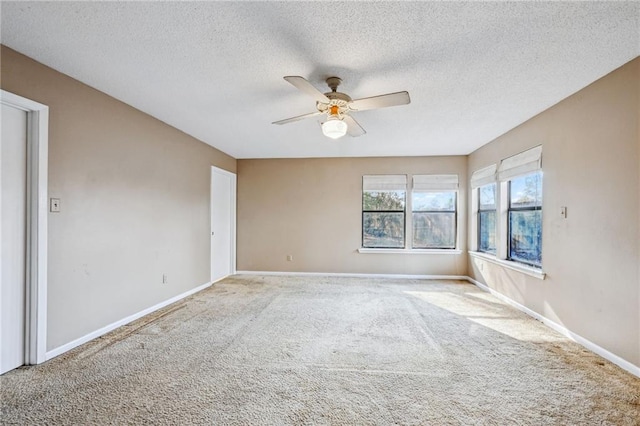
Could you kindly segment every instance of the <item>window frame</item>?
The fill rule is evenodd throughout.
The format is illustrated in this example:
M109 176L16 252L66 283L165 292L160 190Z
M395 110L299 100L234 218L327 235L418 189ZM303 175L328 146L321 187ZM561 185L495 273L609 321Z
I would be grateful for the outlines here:
M542 194L543 180L542 170L539 170L516 176L513 177L506 182L507 186L506 201L506 260L529 266L530 267L542 270L542 237L540 244L540 264L512 257L511 236L511 212L534 211L540 211L542 216L544 198L542 198L539 205L523 207L512 207L511 192L512 180L532 175L539 174L540 178L540 191ZM542 231L542 217L540 222L541 233Z
M454 254L460 254L460 228L459 219L460 199L459 174L407 174L401 175L384 174L380 175L363 175L363 185L361 191L361 233L359 253L394 253L417 254L435 254L439 253ZM435 211L435 213L454 213L454 246L450 248L413 248L413 196L414 192L429 192L454 193L455 203L453 211ZM404 224L403 233L403 246L390 247L386 246L365 246L365 213L399 213L401 210L364 210L364 193L369 192L394 192L403 191L405 196L403 215ZM405 179L401 189L398 185L398 180L402 175ZM427 213L427 211L418 211L418 213Z
M366 249L402 250L407 248L407 214L406 216L407 208L407 190L394 190L390 191L380 190L366 190L362 189L361 210L361 248ZM377 246L373 247L365 245L365 213L399 213L401 210L365 210L364 205L364 194L367 192L400 192L400 191L404 192L404 200L402 214L403 212L403 240L402 247L386 246Z
M473 261L482 270L483 262L490 262L505 268L517 271L541 280L545 280L546 274L543 270L544 263L544 236L541 229L544 224L544 172L542 166L542 154L543 146L540 144L473 171L469 179L470 187L470 195L469 248L468 252ZM510 181L528 175L540 173L540 194L542 198L537 210L541 211L540 264L524 261L510 256L511 233L509 208L510 204ZM496 228L495 241L496 253L479 250L480 225L478 220L480 208L480 192L475 190L494 182L496 186Z
M499 196L498 189L499 187L497 182L491 182L474 189L477 191L477 201L475 214L476 220L476 251L490 255L496 256L498 251L498 242L499 208ZM482 250L480 242L481 240L481 230L482 228L481 213L494 212L494 235L495 247L493 251L486 250ZM484 186L494 185L494 209L482 209L481 196L481 190Z
M445 189L441 190L411 190L411 248L417 250L458 250L458 207L459 191L451 189ZM414 246L415 239L413 215L414 213L447 214L454 213L454 236L453 247L424 247ZM453 210L414 210L413 203L413 195L416 193L453 193L454 197L454 205Z

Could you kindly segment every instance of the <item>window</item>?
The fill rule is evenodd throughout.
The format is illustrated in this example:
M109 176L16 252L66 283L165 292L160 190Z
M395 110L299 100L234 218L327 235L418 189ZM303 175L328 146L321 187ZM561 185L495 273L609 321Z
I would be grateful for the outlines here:
M407 191L407 175L365 175L363 179L362 206L362 248L413 249L455 249L457 242L457 197L458 175L414 175L412 189ZM412 213L407 216L406 211Z
M478 201L477 224L478 234L477 251L496 254L496 213L497 209L496 196L496 183L491 183L478 188Z
M405 248L405 215L406 193L406 175L389 175L387 176L363 176L362 222L362 248Z
M404 248L405 242L404 236L405 220L405 191L363 191L363 247L375 248Z
M456 245L456 211L457 199L455 190L447 192L413 192L412 199L413 248L426 249L454 249Z
M412 209L412 249L455 249L457 240L457 197L458 175L413 175Z
M497 255L497 230L498 188L496 182L496 176L497 166L493 164L475 171L472 175L470 183L473 190L472 195L474 217L473 218L476 231L476 251Z
M470 253L473 257L481 258L525 273L532 276L544 279L542 267L542 146L537 146L502 160L499 165L493 164L473 172L470 181L472 192L472 216L471 227L475 236L471 242L473 247Z
M542 252L542 172L537 172L514 178L508 182L508 259L539 267L541 266Z

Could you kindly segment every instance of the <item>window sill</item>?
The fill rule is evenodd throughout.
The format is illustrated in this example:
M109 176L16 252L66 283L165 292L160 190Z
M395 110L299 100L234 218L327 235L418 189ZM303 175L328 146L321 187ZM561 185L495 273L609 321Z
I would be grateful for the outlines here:
M470 251L468 252L471 257L481 259L504 267L509 269L523 273L527 275L541 280L545 280L546 274L542 270L515 262L503 259L499 259L492 255L480 252Z
M358 251L359 253L388 254L404 254L402 255L411 254L419 255L442 254L461 254L463 251L456 249L400 249L378 248L359 248Z

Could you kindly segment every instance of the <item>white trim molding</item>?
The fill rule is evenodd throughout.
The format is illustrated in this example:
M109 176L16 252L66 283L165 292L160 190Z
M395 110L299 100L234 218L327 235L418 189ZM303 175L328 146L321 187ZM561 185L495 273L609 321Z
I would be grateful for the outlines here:
M360 253L373 254L402 254L431 255L436 254L440 255L445 254L460 254L463 252L458 249L401 249L379 248L359 248L358 251Z
M374 278L406 279L451 280L466 281L491 294L497 298L528 315L589 350L636 376L640 378L640 368L577 334L569 330L565 327L541 315L480 282L464 275L426 275L392 274L337 273L308 272L267 271L237 271L235 275L264 276L300 276ZM87 342L103 335L115 329L198 292L210 287L213 283L207 283L123 319L115 322L46 353L46 360L51 359Z
M342 277L365 278L379 278L402 279L415 279L438 280L456 280L467 281L469 277L462 275L431 275L409 274L379 274L357 273L339 273L317 272L299 272L277 271L236 271L237 275L270 276L311 276Z
M214 281L212 281L210 285L212 285L225 279L236 274L235 270L234 272L225 276L219 278Z
M210 280L216 282L236 273L237 221L237 174L212 165L210 177L210 260ZM230 208L229 216L231 221L230 228L230 245L229 250L230 256L229 275L217 278L214 277L213 239L214 233L214 225L213 208L215 200L215 195L213 192L213 181L215 173L216 174L230 178L231 183L229 204Z
M539 314L523 305L492 289L486 285L468 276L454 275L414 275L392 274L375 274L341 273L297 272L273 271L237 271L236 275L273 276L315 276L340 277L383 278L443 280L459 280L466 281L493 295L497 298L528 315L589 350L634 375L640 378L640 367L633 364L614 354L585 338L571 331L565 327Z
M605 359L615 364L621 368L640 378L640 367L633 364L616 355L585 338L575 333L563 326L553 321L517 302L497 291L480 282L467 276L468 281L506 303L539 321L566 337Z
M495 256L488 254L480 252L473 251L469 251L468 254L473 258L481 259L504 267L527 275L541 280L544 280L546 276L546 273L539 269L515 262L504 259L500 259Z
M25 364L37 364L46 361L47 303L47 226L48 204L48 137L49 107L39 103L0 89L0 103L25 111L27 115L27 230L26 305L25 343Z
M103 327L88 334L56 348L50 351L46 352L46 360L49 360L103 335L117 328L132 322L140 318L203 290L211 286L212 282L208 282L157 304Z

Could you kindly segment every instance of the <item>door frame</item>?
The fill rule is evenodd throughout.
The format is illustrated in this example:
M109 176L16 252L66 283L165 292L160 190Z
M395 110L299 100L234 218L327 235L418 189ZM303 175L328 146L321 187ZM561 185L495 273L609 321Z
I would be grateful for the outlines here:
M212 283L214 282L213 271L214 273L213 262L213 254L211 248L211 239L213 236L214 231L213 226L213 204L214 200L213 187L213 180L214 174L218 174L230 177L231 181L230 196L231 194L230 207L231 226L230 233L231 236L230 241L230 263L230 275L236 274L236 224L237 176L236 174L214 166L211 166L210 187L210 279Z
M48 132L49 108L50 107L0 89L0 103L12 107L25 111L27 115L27 210L26 249L25 336L25 364L29 365L43 363L46 359L47 307L47 232L48 198Z

